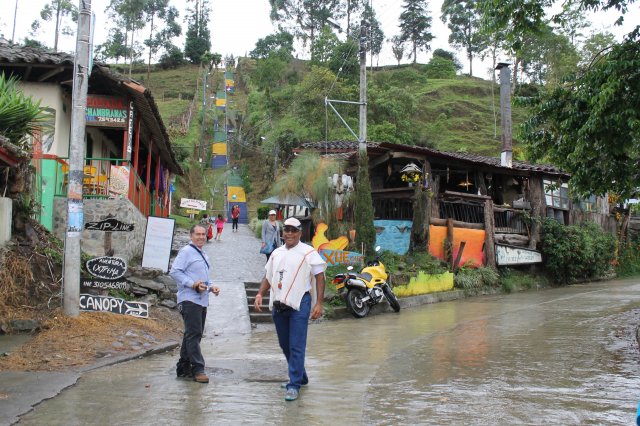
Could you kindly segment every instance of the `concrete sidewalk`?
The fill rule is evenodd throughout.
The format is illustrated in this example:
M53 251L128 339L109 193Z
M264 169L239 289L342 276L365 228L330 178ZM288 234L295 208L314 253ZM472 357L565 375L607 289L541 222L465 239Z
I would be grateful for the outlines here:
M231 232L231 224L227 223L225 227L220 241L212 241L206 244L205 249L212 261L211 280L222 289L218 297L211 295L204 336L202 343L203 347L213 347L213 336L223 336L230 338L235 335L247 334L251 332L251 327L243 282L260 280L264 274L265 256L259 253L260 241L246 225L239 225L238 232ZM53 398L65 389L75 384L83 373L98 368L133 360L146 356L172 350L178 346L178 342L164 342L151 349L99 361L81 369L58 372L18 372L4 371L0 372L0 425L9 425L17 422L21 416L43 401ZM5 348L3 352L8 352L15 348Z

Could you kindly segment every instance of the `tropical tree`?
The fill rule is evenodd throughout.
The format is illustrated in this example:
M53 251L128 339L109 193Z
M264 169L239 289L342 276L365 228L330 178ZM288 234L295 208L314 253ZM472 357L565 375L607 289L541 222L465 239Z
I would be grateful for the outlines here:
M169 0L148 0L144 8L145 17L150 29L149 36L144 42L149 50L147 68L147 81L150 77L150 68L152 57L161 47L166 51L174 45L170 41L175 37L180 36L182 31L181 27L176 20L179 16L179 13L175 7L169 5ZM165 22L165 28L158 32L158 20Z
M603 195L608 191L613 191L624 199L632 196L640 185L640 111L637 107L640 103L640 68L637 64L640 59L640 26L622 41L597 57L584 72L552 90L545 92L532 102L533 114L523 127L523 139L528 144L532 159L546 159L571 172L570 185L580 195Z
M593 33L586 39L582 46L581 53L581 63L583 66L587 66L595 59L599 57L602 53L611 48L616 43L615 36L609 32L604 32L602 33Z
M473 58L483 52L487 47L487 36L482 32L480 27L481 17L480 11L476 8L476 0L444 0L441 10L442 11L441 20L446 23L451 32L448 40L451 45L457 49L464 49L469 63L469 75L473 77Z
M333 52L339 43L338 37L327 27L324 27L321 31L320 35L315 39L311 45L311 63L318 65L321 64L326 64L329 60Z
M447 60L451 61L452 62L454 66L456 71L462 70L462 66L453 52L448 51L439 48L439 49L434 50L432 55L434 58L437 57Z
M400 16L400 28L401 32L400 37L403 42L410 42L412 46L413 58L413 63L417 63L417 53L419 50L430 51L430 43L434 37L430 31L432 20L427 9L427 0L404 0L403 11Z
M189 16L187 17L188 23L188 28L186 33L186 37L184 53L185 57L190 60L193 64L198 64L203 54L211 50L211 40L210 31L208 27L209 21L209 5L208 0L189 0L189 3L194 3L193 7L188 9Z
M75 3L69 0L52 0L51 2L46 4L40 12L40 16L43 21L49 22L53 20L55 21L54 41L53 51L57 53L59 35L73 35L75 32L69 21L73 23L77 23L78 17L78 8ZM40 21L36 20L32 24L31 28L34 33L40 28Z
M317 207L313 213L314 219L326 223L335 221L335 195L329 183L329 178L341 170L341 164L335 160L320 156L316 153L307 152L295 157L288 167L286 173L279 175L274 186L274 193L281 196L294 195L311 200Z
M0 74L0 134L8 138L10 142L20 146L25 149L29 149L28 144L22 143L25 135L33 135L33 133L46 118L40 106L40 101L35 101L30 97L25 96L21 90L17 78L13 77L6 78L4 72Z

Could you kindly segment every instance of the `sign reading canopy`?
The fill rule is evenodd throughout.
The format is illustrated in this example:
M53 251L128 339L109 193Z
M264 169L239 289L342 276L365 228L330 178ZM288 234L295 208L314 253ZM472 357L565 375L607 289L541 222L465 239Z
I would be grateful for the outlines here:
M100 296L85 294L80 294L79 305L81 311L103 311L143 318L148 318L149 314L149 305L143 302L129 301L125 301L124 299L105 296Z
M86 124L88 126L125 128L127 126L128 114L128 107L124 98L98 95L87 95Z
M161 269L164 273L168 272L175 223L174 219L149 216L147 219L147 224L144 243L142 261L142 267Z
M193 199L181 198L180 207L185 208L200 210L206 210L207 203L206 201Z
M511 247L509 246L496 244L496 263L499 265L509 265L530 264L542 262L542 254L536 251L520 247Z

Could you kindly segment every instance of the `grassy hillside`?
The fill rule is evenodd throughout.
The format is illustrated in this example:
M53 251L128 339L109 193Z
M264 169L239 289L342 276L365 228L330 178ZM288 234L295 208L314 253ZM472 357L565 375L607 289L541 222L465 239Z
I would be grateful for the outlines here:
M500 120L499 87L486 80L461 76L451 79L431 79L420 65L398 69L390 68L374 71L368 75L369 109L368 124L373 134L391 136L369 139L378 142L398 142L395 138L398 134L404 139L399 142L424 145L447 151L478 153L498 157L500 150ZM231 160L232 164L248 167L254 194L249 194L249 202L254 208L272 183L273 147L258 137L273 129L279 129L274 142L291 147L301 143L316 140L324 140L325 116L329 117L330 139L353 139L331 111L325 115L324 98L329 89L322 84L333 84L332 78L324 82L315 80L310 88L305 77L313 76L308 65L295 60L286 72L287 82L274 83L268 95L255 89L253 81L256 67L252 60L244 59L242 69L236 71L236 91L233 97L233 107L245 117L240 138L244 147L241 160L236 153ZM224 198L222 170L212 170L207 167L207 159L201 164L192 162L191 157L198 158L196 146L209 146L215 109L211 103L207 103L206 131L203 131L202 70L197 66L188 65L174 70L154 71L146 82L146 72L134 72L133 77L151 89L172 138L172 143L187 173L181 180L176 197L187 196L208 200L214 210L222 209ZM357 100L357 83L339 82L329 87L335 92L337 86L345 100ZM207 99L222 89L223 73L218 69L208 80ZM188 131L178 131L181 116L188 110L195 94L197 100ZM357 133L357 107L348 106L340 111ZM514 138L517 134L517 125L525 119L526 110L512 106ZM287 163L288 155L282 151L279 164ZM513 140L517 156L519 141ZM283 134L287 139L283 142L278 140ZM303 138L296 139L297 135L311 135ZM300 132L300 127L307 127L304 132ZM253 121L250 117L260 117Z

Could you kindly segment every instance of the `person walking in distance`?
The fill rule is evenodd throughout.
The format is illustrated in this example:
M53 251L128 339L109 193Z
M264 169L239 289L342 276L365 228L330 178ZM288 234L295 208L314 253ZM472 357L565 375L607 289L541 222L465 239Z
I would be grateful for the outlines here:
M240 213L240 209L238 205L234 205L231 212L232 224L232 232L237 232L238 228L238 224Z
M191 241L180 250L171 267L170 275L177 283L177 297L178 309L182 316L184 323L184 332L179 361L176 366L176 373L178 377L192 377L198 383L208 383L209 379L205 372L205 362L200 349L200 344L203 333L209 300L209 291L218 297L220 290L217 286L211 285L209 278L210 261L203 249L206 239L207 230L204 225L196 224L190 230Z
M261 252L266 255L268 261L272 252L281 245L280 240L280 227L279 223L276 219L276 210L270 210L268 214L268 219L264 220L262 228L262 239Z
M216 230L216 234L215 239L219 241L221 240L221 235L223 231L224 224L227 220L228 219L224 218L222 214L218 214L217 218L215 220Z
M285 401L292 401L298 398L301 385L307 385L309 380L304 366L309 317L314 320L322 316L325 282L326 263L314 248L300 241L301 233L301 222L295 218L289 218L284 223L284 245L274 250L265 267L266 272L254 301L255 311L261 312L262 299L266 290L270 288L270 300L269 305L280 345L288 364L289 381L286 385Z

